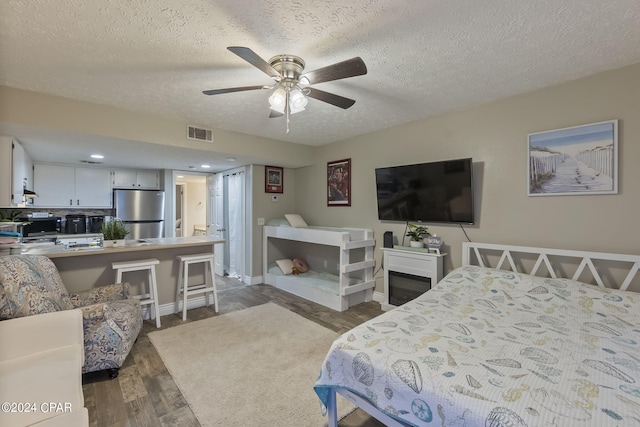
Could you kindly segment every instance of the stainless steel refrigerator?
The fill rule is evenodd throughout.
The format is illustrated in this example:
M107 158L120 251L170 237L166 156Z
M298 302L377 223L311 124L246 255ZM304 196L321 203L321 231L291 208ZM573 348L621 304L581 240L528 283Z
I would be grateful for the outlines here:
M126 239L132 239L157 238L163 237L164 223L164 215L165 195L164 191L152 190L113 190L114 201L115 217L123 221L130 232Z

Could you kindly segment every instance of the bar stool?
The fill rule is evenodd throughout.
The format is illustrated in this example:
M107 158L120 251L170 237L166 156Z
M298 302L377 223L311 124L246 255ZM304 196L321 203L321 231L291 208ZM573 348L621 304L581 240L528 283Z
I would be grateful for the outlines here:
M214 267L214 253L200 253L202 254L186 255L177 256L180 263L179 268L178 283L176 295L175 310L176 314L179 310L179 304L182 299L182 320L186 322L187 304L187 297L191 295L195 295L204 293L206 298L206 306L211 305L209 301L209 293L213 294L213 299L215 312L218 313L218 304L215 280ZM201 284L195 284L189 285L189 265L203 263L204 267L205 282Z
M123 273L148 270L148 281L147 279L148 292L141 295L134 295L133 297L140 300L141 305L153 305L153 310L150 310L150 314L151 318L156 320L157 329L161 327L157 290L157 285L155 265L159 264L159 259L144 259L140 260L127 262L116 262L112 263L112 268L117 270L116 279L116 283L121 283Z

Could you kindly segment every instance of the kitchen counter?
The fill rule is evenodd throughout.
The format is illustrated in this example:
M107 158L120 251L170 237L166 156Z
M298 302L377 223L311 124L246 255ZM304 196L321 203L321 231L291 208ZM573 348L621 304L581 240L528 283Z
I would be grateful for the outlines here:
M54 262L68 291L73 293L109 284L115 283L116 273L112 267L112 263L154 258L159 260L156 270L158 286L158 295L161 315L174 313L179 266L177 255L191 255L206 252L213 252L216 244L224 243L224 240L217 240L207 236L189 236L170 238L151 238L138 241L126 241L124 247L102 248L72 248L65 250L63 245L27 244L23 246L23 254L35 254L47 256ZM139 294L148 277L145 271L125 273L123 280L131 284L133 294ZM195 284L204 282L204 268L200 265L189 268L190 283ZM204 305L205 297L190 297L189 309ZM142 309L148 318L148 306Z
M22 254L43 255L51 259L67 257L86 256L102 255L129 252L136 252L172 248L200 246L209 246L213 244L224 243L224 240L216 240L208 236L189 236L187 237L159 238L150 238L133 241L125 241L125 246L104 248L103 247L87 248L73 248L65 249L63 245L56 245L52 242L48 243L35 243L22 245Z

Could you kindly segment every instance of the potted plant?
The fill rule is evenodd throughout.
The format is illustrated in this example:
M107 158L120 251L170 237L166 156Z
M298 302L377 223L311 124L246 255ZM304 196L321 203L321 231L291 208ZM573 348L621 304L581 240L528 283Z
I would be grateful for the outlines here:
M125 236L129 234L129 230L126 229L125 225L120 219L115 219L108 222L105 222L102 224L101 231L104 237L103 244L104 247L117 247L124 246L125 240L124 242Z
M427 227L413 224L409 224L408 227L409 231L406 234L406 236L410 237L410 247L416 247L420 248L424 246L423 238L430 236L430 234Z

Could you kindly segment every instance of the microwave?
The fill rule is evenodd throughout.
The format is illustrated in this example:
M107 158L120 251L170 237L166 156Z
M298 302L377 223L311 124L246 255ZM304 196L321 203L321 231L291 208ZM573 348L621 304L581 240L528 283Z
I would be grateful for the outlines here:
M37 236L57 234L61 233L62 220L61 217L52 217L40 218L20 218L19 221L25 222L22 226L22 232L23 237L32 237Z

